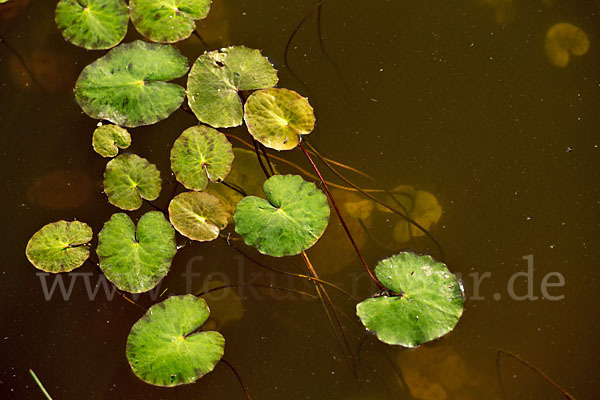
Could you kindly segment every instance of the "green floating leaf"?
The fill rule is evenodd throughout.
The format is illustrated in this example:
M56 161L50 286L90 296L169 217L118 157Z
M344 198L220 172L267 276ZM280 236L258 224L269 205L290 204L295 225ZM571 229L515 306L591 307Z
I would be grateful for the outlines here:
M375 333L380 341L389 344L413 347L442 336L453 330L463 312L463 295L461 286L455 275L450 272L445 264L435 261L429 256L420 256L412 253L404 252L381 261L376 267L375 272L380 282L394 293L365 300L357 305L357 314L366 328Z
M150 307L144 316L134 324L127 339L126 352L129 363L135 375L145 382L157 386L173 386L192 383L204 375L212 371L224 353L225 340L220 333L213 331L194 332L202 326L211 313L205 301L192 295L170 297L166 300Z
M127 4L122 0L60 0L56 8L55 21L64 38L75 45L91 50L107 49L115 46L122 41L126 34L129 18Z
M129 132L125 129L117 125L102 125L95 129L93 134L92 143L94 151L101 155L103 157L115 157L118 153L119 148L124 149L129 147L131 143L131 138Z
M255 90L274 86L278 81L277 72L266 57L262 56L260 51L241 46L236 46L205 53L196 60L190 71L187 84L187 93L189 106L200 121L216 128L221 127L233 127L241 125L243 117L243 107L238 94L240 90Z
M220 230L225 228L228 222L227 213L222 204L217 197L207 193L201 192L185 192L176 196L169 204L169 213L170 221L178 232L187 237L193 240L200 241L211 241L218 237Z
M265 182L263 189L268 201L262 198L251 196L245 197L238 203L234 218L236 232L243 236L246 244L256 247L261 253L279 257L287 255L296 255L312 246L324 232L327 226L330 212L326 196L312 183L304 181L299 175L274 175Z
M130 0L129 4L131 19L136 29L143 35L153 41L165 43L173 43L188 38L196 28L196 21L207 17L211 4L211 0Z
M161 180L159 170L147 160L134 154L124 154L117 157L108 162L104 174L104 191L107 195L110 203L124 210L135 210L141 207L143 198L150 201L157 199L161 189Z
M84 68L77 81L75 89L75 98L86 114L93 118L108 120L118 125L132 127L152 124L166 118L173 112L179 108L185 96L185 90L179 85L165 82L184 76L188 70L187 59L171 46L139 41L122 44Z
M255 139L267 147L279 150L289 150L297 146L302 135L310 134L314 128L315 120L313 109L306 98L291 90L280 88L271 88L254 92L247 100L244 109L244 118L249 132Z
M70 222L62 220L44 226L33 235L28 242L26 248L26 255L29 261L37 268L44 271L53 273L68 272L82 265L89 258L89 249L88 244L91 240L93 235L92 229L86 224L81 222L76 221Z
M218 181L224 179L230 171L234 156L231 144L224 134L210 127L199 125L186 129L174 143L171 153L171 167L178 181L182 183L187 189L196 190L201 190L205 189L209 181Z
M175 234L172 226L165 218L161 212L155 211L146 212L140 219L137 228L129 217L124 213L114 213L98 235L99 241L97 251L100 262L100 266L107 278L121 290L133 293L145 292L155 287L163 277L167 274L176 251Z

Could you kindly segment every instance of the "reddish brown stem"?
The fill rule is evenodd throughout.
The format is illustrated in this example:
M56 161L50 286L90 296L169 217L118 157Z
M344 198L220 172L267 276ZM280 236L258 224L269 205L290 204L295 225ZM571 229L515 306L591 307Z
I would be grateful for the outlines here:
M237 371L233 366L233 365L224 359L219 360L226 365L233 372L242 388L247 399L248 400L252 400L247 388L244 384L240 374Z

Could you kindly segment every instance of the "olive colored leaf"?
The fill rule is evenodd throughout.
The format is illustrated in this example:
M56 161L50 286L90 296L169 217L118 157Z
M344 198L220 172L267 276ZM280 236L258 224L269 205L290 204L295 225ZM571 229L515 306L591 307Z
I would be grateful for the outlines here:
M243 116L243 108L238 92L273 87L278 81L277 72L266 57L262 56L259 50L252 49L242 46L234 46L215 51L206 52L197 59L191 69L187 84L187 95L190 108L200 121L216 128L221 127L234 127L242 124Z
M278 150L287 150L292 149L298 145L302 135L310 134L314 128L315 120L313 109L307 98L303 97L294 91L282 88L271 88L254 92L247 100L244 107L244 119L251 135L264 146Z
M224 181L227 185L220 183L210 183L204 191L212 194L219 198L227 211L229 223L234 221L232 219L238 203L244 196L231 187L243 190L247 195L264 196L262 188L266 178L254 151L238 148L233 148L234 157L231 170Z
M251 196L244 197L238 204L234 217L236 232L242 236L246 244L256 247L261 253L279 257L287 255L296 255L312 246L324 232L327 226L330 212L326 196L311 182L306 182L298 175L274 175L265 182L263 189L267 199Z
M192 383L213 370L218 361L223 357L225 340L220 333L213 331L197 331L209 317L210 311L204 299L198 298L192 295L170 297L161 303L153 305L133 326L127 338L126 352L129 363L135 375L145 382L153 385L169 387Z
M201 190L205 189L209 181L218 181L224 179L230 171L234 156L231 144L223 133L207 126L199 125L185 130L175 142L171 151L171 167L178 181L188 189L195 190Z
M196 21L207 17L211 4L211 0L130 0L129 6L131 19L136 29L144 36L155 42L172 43L180 41L189 37L196 28Z
M104 157L110 158L117 156L119 148L124 149L129 147L131 143L131 138L129 132L125 129L117 125L101 125L95 129L93 134L92 143L94 151Z
M159 170L147 160L134 154L125 154L120 155L108 162L104 174L104 191L107 195L109 202L117 207L126 210L135 210L141 207L143 198L150 201L157 199L161 189L161 180Z
M29 240L26 247L26 255L29 261L38 269L51 273L68 272L82 265L89 258L89 249L88 245L92 238L93 234L92 230L87 224L76 221L71 222L62 220L46 225L36 232Z
M558 67L566 67L570 61L571 55L580 56L584 55L589 51L590 41L586 33L580 28L574 25L567 23L558 23L549 28L546 34L545 41L545 49L546 55L551 64Z
M375 333L380 341L389 344L413 347L440 337L453 330L462 314L464 302L462 288L455 275L450 272L445 264L436 261L429 256L422 256L407 252L403 252L380 262L376 267L375 272L378 279L390 292L380 296L367 299L357 305L357 314L366 328Z
M153 124L166 118L181 106L185 96L185 90L179 85L166 82L184 76L188 70L187 59L172 46L138 41L120 45L84 68L76 82L75 97L84 112L93 118L104 119L125 127L134 127Z
M169 218L175 229L183 235L193 240L200 241L211 241L218 237L220 231L226 227L228 222L227 216L227 212L218 198L210 194L202 192L185 192L176 196L169 204Z
M107 278L116 285L118 289L133 293L145 292L155 287L163 277L167 275L173 258L176 252L175 233L173 228L160 211L151 211L144 214L138 222L137 229L130 217L123 213L113 214L105 224L98 236L99 241L97 251L100 262L100 266Z
M73 44L91 50L108 49L120 43L126 35L129 18L127 4L122 0L60 0L56 6L55 21L64 38Z

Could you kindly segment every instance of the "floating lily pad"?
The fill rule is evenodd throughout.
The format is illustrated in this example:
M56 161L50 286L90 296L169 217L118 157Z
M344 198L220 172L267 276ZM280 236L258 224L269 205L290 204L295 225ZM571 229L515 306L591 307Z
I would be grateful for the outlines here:
M173 43L188 38L196 28L196 20L206 18L210 8L211 0L130 0L129 4L131 19L136 29L143 35L153 41L165 43Z
M227 226L227 213L218 198L210 194L202 192L185 192L176 196L169 204L169 213L170 221L178 232L187 237L193 240L200 241L211 241L218 237L220 230Z
M118 153L119 148L124 149L129 147L131 143L131 138L129 132L125 129L117 125L102 125L95 129L93 134L92 143L94 150L103 157L115 157Z
M442 336L453 330L463 312L463 295L461 286L456 278L443 263L437 262L429 256L420 256L412 253L404 252L382 261L376 266L375 273L380 282L393 293L365 300L357 305L357 314L366 328L375 333L380 341L389 344L413 347Z
M266 57L262 56L260 51L241 46L236 46L205 53L196 60L190 71L187 84L187 93L189 106L200 121L216 128L221 127L233 127L241 125L243 118L243 108L238 92L242 90L253 90L272 87L278 82L277 72Z
M132 127L152 124L166 118L173 112L179 108L185 97L185 90L179 85L166 82L184 76L188 70L187 59L172 46L138 41L120 45L84 68L77 81L75 89L76 100L87 115L93 118L108 120L118 125Z
M61 220L44 226L33 235L28 242L26 248L26 255L29 261L37 268L44 271L53 273L66 272L70 271L82 265L89 258L89 249L88 244L91 240L93 235L92 229L86 224L81 222L75 221L70 222Z
M60 0L56 8L55 21L64 38L75 45L89 49L107 49L115 46L122 41L126 34L129 18L127 4L122 0Z
M117 157L108 162L104 174L104 191L107 195L110 203L124 210L135 210L142 206L142 198L151 201L159 197L161 186L161 180L159 170L147 160L134 154L124 154Z
M554 65L558 67L565 67L569 63L571 55L580 56L584 55L588 52L590 43L589 39L585 32L578 27L568 23L557 23L547 30L545 41L545 50L549 61Z
M271 88L254 92L247 100L244 107L245 113L244 118L249 132L255 139L267 147L279 150L289 150L297 146L302 135L310 134L314 128L315 120L313 109L306 98L291 90L280 88Z
M324 232L327 226L330 212L326 196L312 183L304 181L299 175L275 175L268 179L263 187L267 200L253 196L247 196L238 203L234 218L236 232L243 236L246 244L256 247L261 253L279 257L287 255L296 255L312 246Z
M126 354L131 367L136 376L147 383L158 386L173 386L192 383L204 375L212 371L224 353L225 340L220 333L213 331L194 332L204 324L210 313L205 301L192 295L170 297L164 301L150 307L144 316L134 324L127 339Z
M176 251L175 234L172 226L165 218L161 212L155 211L149 211L141 217L136 228L132 220L124 213L114 213L98 235L99 241L97 251L100 262L100 266L107 278L121 290L133 293L145 292L155 287L163 277L167 274Z
M171 167L178 181L182 183L186 188L193 190L201 190L205 189L209 181L218 181L224 179L230 171L234 156L231 144L221 132L207 126L199 125L186 129L174 143L171 153Z

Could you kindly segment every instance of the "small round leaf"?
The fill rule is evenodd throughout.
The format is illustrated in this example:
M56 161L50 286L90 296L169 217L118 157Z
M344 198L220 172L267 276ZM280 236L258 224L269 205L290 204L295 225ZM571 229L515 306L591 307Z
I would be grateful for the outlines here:
M435 261L429 256L420 256L406 251L379 262L375 270L376 276L385 287L393 293L367 299L357 305L357 314L366 328L375 333L380 341L389 344L413 347L440 337L453 330L462 314L464 301L461 286L455 275L450 272L445 264Z
M157 199L161 189L161 180L159 170L147 160L134 154L122 154L108 162L104 174L104 191L107 195L110 203L124 210L135 210L141 207L143 198L150 201Z
M234 217L236 232L243 236L246 244L256 247L261 253L279 257L287 255L296 255L312 246L324 232L327 226L330 212L326 196L312 183L304 181L299 175L274 175L265 182L263 189L268 201L262 198L251 196L244 197L238 204Z
M185 97L185 90L179 85L166 82L184 76L188 70L187 59L171 46L137 41L120 45L84 68L77 81L75 89L76 100L87 115L93 118L108 120L118 125L132 127L152 124L166 118L173 112L179 108Z
M171 167L178 181L182 183L187 189L196 190L204 190L210 180L214 182L224 179L230 171L234 156L231 144L221 132L207 126L199 125L186 129L174 143L171 153Z
M225 340L220 333L213 331L194 332L202 326L209 316L210 312L205 300L191 295L169 297L166 301L151 306L144 316L134 324L127 338L126 354L130 365L135 375L145 382L153 385L169 387L184 384L192 383L204 375L212 371L224 353Z
M219 199L213 195L203 192L185 192L176 196L169 204L169 213L170 221L178 232L187 237L193 240L200 241L211 241L218 237L220 230L225 228L228 222L227 213Z
M102 156L107 158L114 157L118 154L118 148L124 149L129 147L131 143L131 138L129 132L125 129L117 125L112 125L102 125L95 129L93 134L92 143L94 151Z
M81 222L76 221L70 222L62 220L44 226L33 235L28 242L26 248L26 255L29 261L37 268L44 271L53 273L68 272L82 265L89 258L89 249L88 244L91 240L93 235L92 229L86 224Z
M566 67L570 61L571 55L578 56L584 55L588 52L590 45L590 41L586 33L580 28L569 23L558 23L549 28L546 34L545 41L545 50L548 60L554 65L558 67Z
M60 0L56 8L55 21L64 38L73 44L88 49L98 50L112 48L122 41L126 34L129 19L127 5L123 0Z
M176 251L175 234L172 226L165 218L161 212L155 211L149 211L140 218L137 228L129 217L124 213L114 213L98 235L99 239L97 251L100 262L100 266L107 278L121 290L133 293L145 292L155 287L163 277L167 274Z
M243 117L243 107L238 94L239 90L253 90L272 87L278 82L277 72L266 57L262 56L260 51L241 46L236 46L205 53L196 60L190 71L187 84L187 93L189 105L191 109L200 121L214 127L233 127L241 125Z
M165 43L173 43L188 38L196 28L195 20L204 19L208 14L212 0L130 0L129 6L131 19L136 29L143 35L153 41Z
M291 90L280 88L271 88L254 92L247 100L244 109L244 118L249 132L255 139L267 147L279 150L289 150L297 146L302 135L310 134L314 128L315 118L312 107L306 98Z

